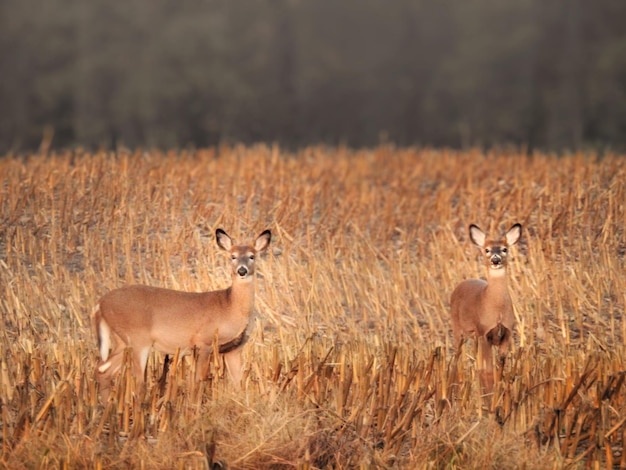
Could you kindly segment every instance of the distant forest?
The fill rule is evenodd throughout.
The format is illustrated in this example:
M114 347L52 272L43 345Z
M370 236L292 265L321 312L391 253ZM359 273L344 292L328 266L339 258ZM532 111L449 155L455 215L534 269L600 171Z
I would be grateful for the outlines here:
M626 0L160 0L4 0L0 2L0 153L37 149L47 131L54 147L162 147L209 146L227 142L276 142L289 147L320 143L365 146L386 142L407 145L454 147L512 145L533 149L626 149Z

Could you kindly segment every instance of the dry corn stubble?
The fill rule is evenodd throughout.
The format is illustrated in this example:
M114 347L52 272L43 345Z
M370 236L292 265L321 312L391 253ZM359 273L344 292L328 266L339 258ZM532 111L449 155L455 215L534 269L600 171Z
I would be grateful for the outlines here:
M190 468L203 468L219 459L234 468L396 466L480 468L578 464L626 467L625 303L626 161L622 156L575 154L561 157L498 152L399 149L387 146L366 150L314 147L291 153L267 146L235 146L189 152L76 152L0 159L0 307L3 320L0 373L2 466ZM109 289L131 282L195 291L217 289L229 284L227 262L215 247L212 232L219 226L241 241L269 226L275 234L270 254L260 260L257 288L257 326L245 351L247 369L242 393L233 392L223 378L223 364L215 357L207 381L193 383L194 360L172 360L167 378L161 378L162 356L151 355L147 390L136 390L128 369L120 374L112 401L99 405L92 374L98 356L89 316L97 298ZM467 239L467 224L476 222L487 231L498 231L516 221L525 226L508 268L517 321L514 350L498 375L493 396L480 397L471 341L457 356L452 349L448 305L450 292L463 278L484 276L476 250Z

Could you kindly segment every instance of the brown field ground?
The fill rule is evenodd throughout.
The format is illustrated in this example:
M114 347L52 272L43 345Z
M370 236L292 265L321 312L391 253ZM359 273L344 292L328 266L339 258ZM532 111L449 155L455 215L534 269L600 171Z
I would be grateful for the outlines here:
M626 320L626 157L586 154L525 156L512 151L491 152L400 149L388 146L364 150L317 147L292 153L268 146L235 146L189 152L64 153L0 158L1 455L0 468L476 468L626 468ZM267 227L274 233L271 247L258 263L255 331L244 350L246 369L242 391L232 390L219 357L213 359L210 377L199 384L188 378L195 364L189 357L174 363L166 382L160 382L162 355L150 355L147 390L139 392L127 371L118 378L116 392L106 404L100 404L93 378L98 356L90 316L98 298L111 289L133 282L192 291L220 289L230 284L227 256L215 245L214 230L222 226L236 241L249 241ZM501 232L517 221L523 224L522 240L513 248L508 275L517 321L514 346L490 396L481 394L471 340L458 352L453 349L448 309L451 290L464 278L485 276L478 249L468 240L467 226L474 222L490 233Z

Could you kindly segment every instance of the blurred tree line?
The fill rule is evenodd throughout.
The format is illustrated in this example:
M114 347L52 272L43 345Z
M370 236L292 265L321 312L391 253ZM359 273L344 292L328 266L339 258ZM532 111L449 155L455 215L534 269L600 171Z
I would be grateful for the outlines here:
M596 146L626 149L626 2L618 0L517 0L513 2L495 0L130 0L0 0L0 151L34 149L41 143L44 128L54 129L54 146L205 146L225 142L277 141L288 147L322 142L366 146L386 140L405 145L455 146L509 144L552 149Z

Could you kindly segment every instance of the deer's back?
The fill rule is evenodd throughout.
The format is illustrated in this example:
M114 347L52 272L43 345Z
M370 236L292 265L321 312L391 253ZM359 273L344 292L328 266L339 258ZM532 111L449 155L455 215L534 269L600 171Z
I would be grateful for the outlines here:
M203 293L187 292L141 285L132 285L113 290L102 297L100 301L100 314L114 331L123 337L125 333L135 330L152 331L156 326L160 331L169 332L184 330L195 331L213 323L218 327L228 307L228 297L224 291L216 291Z

